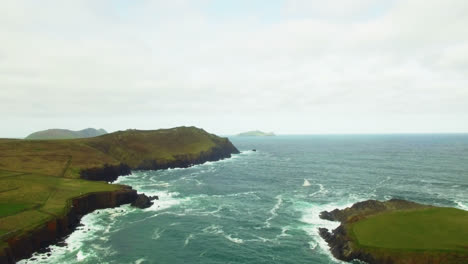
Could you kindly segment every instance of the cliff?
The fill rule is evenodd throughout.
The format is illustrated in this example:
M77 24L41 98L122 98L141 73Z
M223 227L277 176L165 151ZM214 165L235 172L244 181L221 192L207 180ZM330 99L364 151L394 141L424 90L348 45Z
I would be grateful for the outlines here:
M29 257L36 251L57 242L58 240L71 233L79 223L82 216L97 209L110 208L133 202L137 197L137 192L129 187L123 186L122 189L115 191L91 193L72 199L68 211L65 215L53 219L27 232L11 236L7 239L8 247L4 248L0 253L0 264L9 264L21 259Z
M468 263L468 241L465 236L468 232L468 212L453 208L435 207L402 200L393 199L383 202L372 200L356 203L352 207L341 210L336 209L330 212L324 211L319 215L323 219L342 222L340 226L331 232L325 228L319 228L319 234L327 242L334 257L344 261L351 261L356 259L372 264L443 264Z

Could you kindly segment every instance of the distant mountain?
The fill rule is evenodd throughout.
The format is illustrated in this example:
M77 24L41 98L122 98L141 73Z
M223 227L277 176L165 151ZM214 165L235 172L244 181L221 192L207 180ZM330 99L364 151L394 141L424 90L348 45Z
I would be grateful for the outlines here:
M94 137L102 135L107 134L107 130L101 129L88 128L79 131L75 131L64 129L50 129L42 131L35 132L27 136L25 139L39 140L56 139L66 139L83 138L87 138Z
M253 131L250 131L241 133L236 136L274 136L276 135L272 132L264 132L257 130Z

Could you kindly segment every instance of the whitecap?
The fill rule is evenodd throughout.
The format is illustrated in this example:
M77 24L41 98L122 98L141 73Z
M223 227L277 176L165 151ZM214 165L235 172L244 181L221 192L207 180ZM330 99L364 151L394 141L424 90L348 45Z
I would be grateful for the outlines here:
M190 198L175 198L180 194L177 192L160 191L158 192L145 192L146 195L151 196L158 196L159 199L154 201L154 204L148 208L143 210L148 211L158 211L166 209L190 200Z
M153 236L152 234L151 239L156 240L160 238L162 234L165 230L166 229L160 230L160 228L156 228L153 232Z
M463 203L460 201L455 200L454 202L456 203L459 208L463 210L467 210L468 212L468 206L467 206Z
M184 242L184 247L188 245L190 241L190 240L194 238L194 235L193 234L189 234L189 237L188 235Z
M323 184L317 184L315 185L319 186L319 190L309 195L311 197L312 197L318 194L324 194L328 193L328 190L324 188L326 187L323 186Z
M135 264L140 264L146 261L146 259L145 258L141 258L136 260L135 259Z
M271 227L271 225L270 221L274 219L277 215L277 211L280 207L283 201L282 199L282 195L278 195L275 197L277 200L277 201L273 208L270 211L271 216L265 221L265 225L267 228Z
M240 244L244 243L244 241L242 239L233 237L232 236L231 234L223 236L230 241L235 243Z
M339 262L334 258L330 252L330 248L326 242L319 234L318 228L326 228L330 231L338 227L341 223L322 219L319 216L322 211L330 211L339 208L339 209L344 208L351 206L354 202L347 201L349 202L343 204L339 204L333 203L320 205L312 204L306 208L299 208L303 213L303 217L299 220L308 225L303 226L302 228L308 235L312 237L313 241L310 242L311 248L316 249L318 248L323 253L327 255L334 261Z
M87 256L80 250L76 255L77 262L78 260L79 262L84 260L84 258L85 260Z

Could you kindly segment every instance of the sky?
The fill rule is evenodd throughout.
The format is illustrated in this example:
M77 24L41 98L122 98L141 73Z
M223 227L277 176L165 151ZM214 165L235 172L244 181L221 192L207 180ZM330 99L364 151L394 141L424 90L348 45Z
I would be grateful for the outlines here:
M35 131L51 128L81 129L91 127L113 131L131 128L152 129L194 125L216 134L228 135L255 129L283 134L412 133L468 133L468 0L343 0L339 1L297 0L142 0L138 1L116 0L87 1L41 0L5 0L0 3L0 137L24 137Z

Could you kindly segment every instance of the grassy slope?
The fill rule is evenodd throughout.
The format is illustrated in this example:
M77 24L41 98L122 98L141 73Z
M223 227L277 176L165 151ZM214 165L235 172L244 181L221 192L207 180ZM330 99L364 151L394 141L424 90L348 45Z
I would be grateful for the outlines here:
M383 213L372 216L357 222L352 225L352 231L360 246L377 248L398 249L406 251L418 250L462 251L466 252L468 247L468 211L452 208L444 208L437 207L419 210L407 210Z
M208 150L220 142L227 142L227 140L207 133L203 130L191 127L181 127L172 129L149 131L141 131L131 130L109 134L94 138L63 140L20 140L0 139L0 241L4 239L6 233L28 230L49 220L53 217L64 213L67 209L67 201L84 193L115 190L121 187L101 182L92 182L79 179L79 173L81 169L96 167L101 167L106 164L117 164L123 162L135 167L144 159L156 159L160 161L172 161L179 155L195 155Z
M134 167L138 166L143 160L158 160L158 162L172 161L179 155L196 155L203 151L207 151L216 145L228 140L208 133L203 130L192 127L182 127L178 128L149 131L126 130L93 138L62 140L0 140L0 170L35 173L60 177L73 178L79 178L80 170L86 168L101 167L105 164L115 165L122 162Z
M31 173L13 173L6 171L0 171L0 212L0 236L4 233L14 233L23 232L31 229L48 221L54 217L65 214L68 208L70 199L74 198L86 193L105 191L110 191L119 189L120 185L111 185L101 182L94 182L77 179L70 179Z

